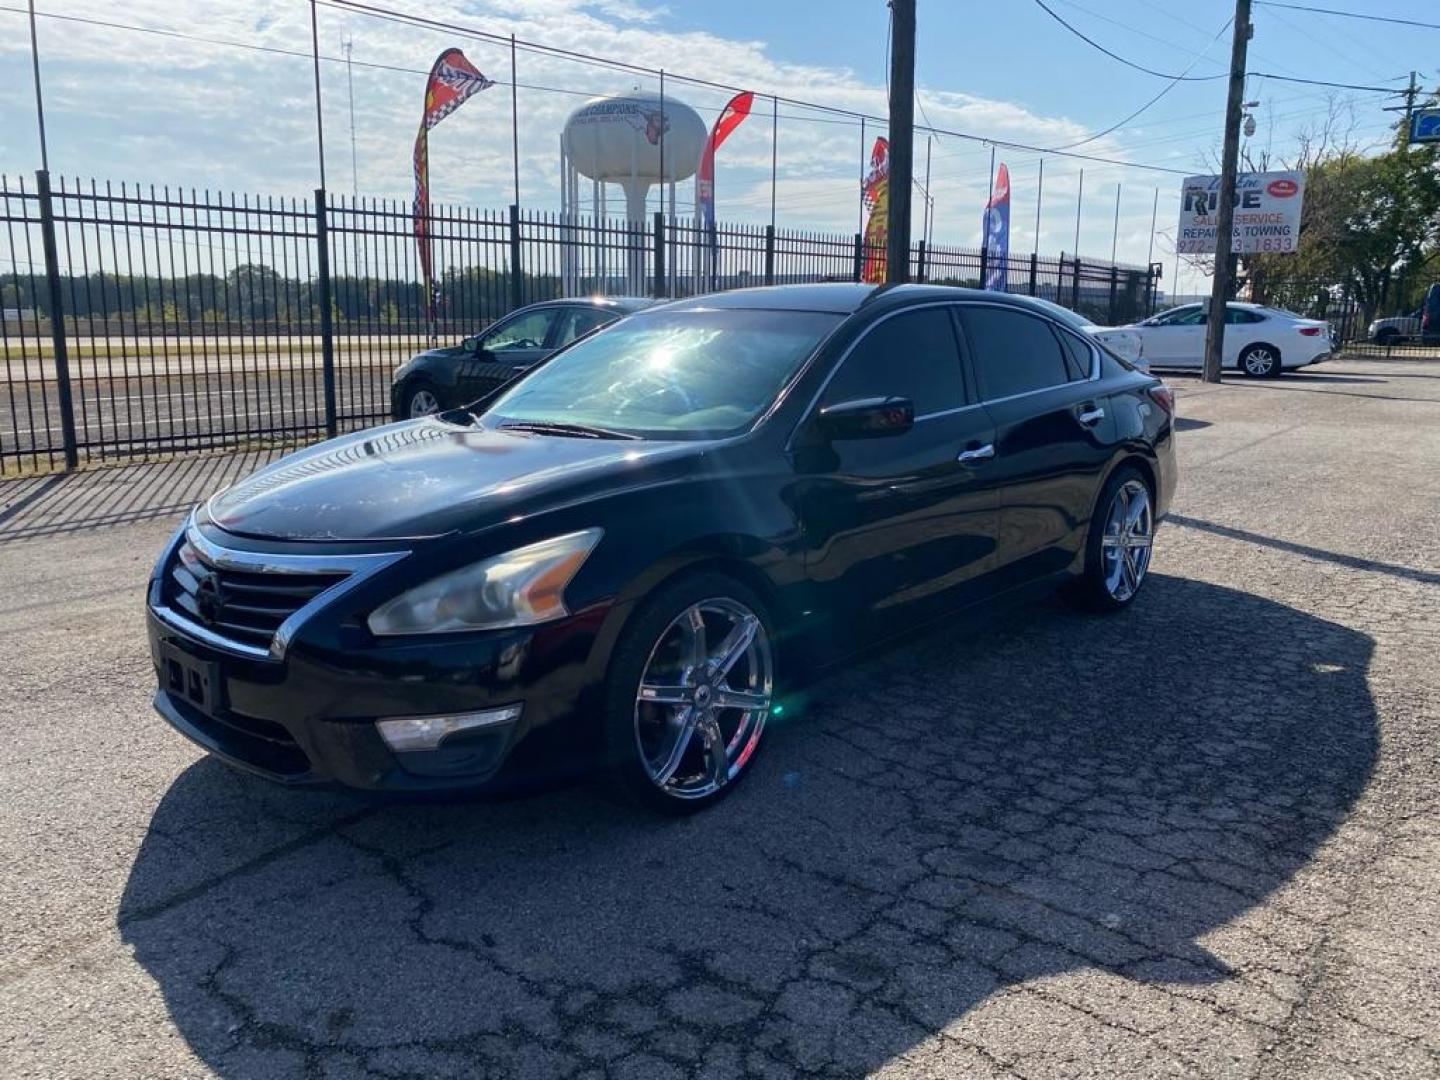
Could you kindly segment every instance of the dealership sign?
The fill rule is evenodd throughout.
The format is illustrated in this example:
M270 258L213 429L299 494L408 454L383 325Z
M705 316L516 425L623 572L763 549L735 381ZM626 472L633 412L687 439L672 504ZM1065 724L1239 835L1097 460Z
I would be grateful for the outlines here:
M1411 116L1409 138L1411 143L1435 143L1440 142L1440 108L1421 108L1414 110Z
M1299 171L1242 173L1237 177L1231 251L1236 254L1295 252L1298 243L1304 188L1304 173ZM1178 232L1178 252L1186 254L1214 254L1216 249L1221 177L1216 176L1188 177L1183 183L1181 213Z

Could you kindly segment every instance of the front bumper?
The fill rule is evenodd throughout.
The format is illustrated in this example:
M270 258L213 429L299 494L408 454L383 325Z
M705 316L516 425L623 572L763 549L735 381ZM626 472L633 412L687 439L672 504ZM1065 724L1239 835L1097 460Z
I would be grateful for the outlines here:
M381 642L366 650L334 649L301 638L292 643L282 659L238 656L195 637L158 616L152 606L146 619L157 687L152 703L161 716L181 734L230 765L286 785L338 785L374 791L425 791L487 788L501 783L514 762L527 775L548 770L567 771L566 754L552 749L558 741L571 750L583 746L578 721L587 702L591 614L528 630ZM378 732L374 721L388 717L481 712L511 705L521 706L518 718L449 736L434 750L393 751Z

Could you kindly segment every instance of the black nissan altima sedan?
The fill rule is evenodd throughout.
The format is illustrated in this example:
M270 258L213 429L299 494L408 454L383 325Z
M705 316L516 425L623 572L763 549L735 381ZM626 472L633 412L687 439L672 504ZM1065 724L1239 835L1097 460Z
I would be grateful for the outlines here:
M184 734L229 763L289 784L330 783L393 791L492 787L574 769L603 772L621 789L660 811L690 812L723 797L744 775L787 694L816 672L884 639L981 603L1053 586L1089 610L1122 610L1145 581L1155 529L1174 491L1173 399L1168 389L1022 298L935 286L814 285L745 290L664 304L628 317L553 355L520 380L465 408L341 437L277 461L199 506L163 550L149 587L148 622L160 714Z

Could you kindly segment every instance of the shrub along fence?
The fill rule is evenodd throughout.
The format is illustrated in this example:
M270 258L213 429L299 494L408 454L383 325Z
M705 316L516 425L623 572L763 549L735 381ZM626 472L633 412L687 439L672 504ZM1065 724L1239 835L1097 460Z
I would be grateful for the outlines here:
M429 325L408 206L398 201L316 195L311 200L48 178L40 172L34 180L0 178L0 475L65 468L138 456L260 442L301 443L388 420L390 375L396 366L433 342L450 343L527 303L569 295L640 293L664 298L762 284L859 280L868 252L861 236L744 225L720 225L711 237L690 222L657 216L643 223L577 218L511 206L505 211L436 206L429 217L437 319ZM1012 255L1004 268L1008 290L1058 301L1106 324L1147 316L1154 306L1159 271L1062 256ZM954 285L978 286L992 257L986 251L920 244L910 253L913 278Z

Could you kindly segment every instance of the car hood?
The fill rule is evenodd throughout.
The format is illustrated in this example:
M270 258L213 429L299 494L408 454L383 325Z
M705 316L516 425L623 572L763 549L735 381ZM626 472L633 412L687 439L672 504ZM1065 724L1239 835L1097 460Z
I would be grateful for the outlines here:
M474 358L474 354L458 345L437 347L424 350L411 356L409 360L397 370L409 370L418 363L436 360L452 360L470 358Z
M560 505L660 481L703 453L706 443L598 439L526 434L456 424L434 417L380 427L335 439L291 455L255 473L209 500L205 513L219 527L234 534L264 539L331 541L369 541L400 538L415 539L477 529Z

